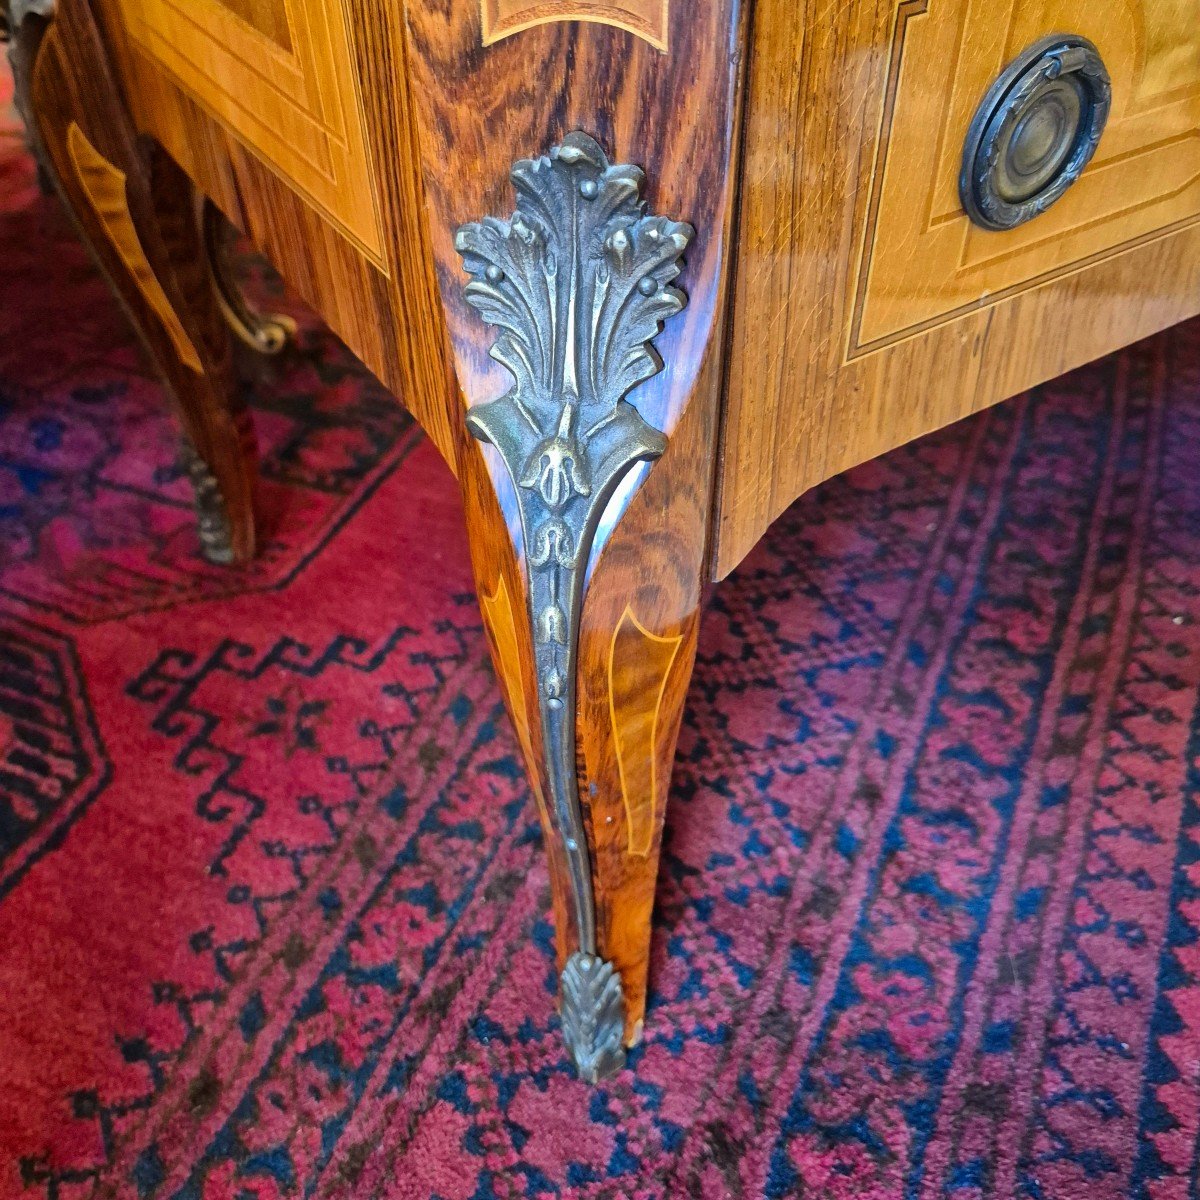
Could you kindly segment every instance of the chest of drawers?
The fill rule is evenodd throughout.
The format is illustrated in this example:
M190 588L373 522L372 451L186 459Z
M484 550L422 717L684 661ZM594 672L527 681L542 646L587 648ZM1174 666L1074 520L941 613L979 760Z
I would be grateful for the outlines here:
M242 308L195 219L200 198L238 224L420 422L461 483L481 605L497 670L546 831L559 946L564 1035L581 1073L592 1080L615 1069L642 1026L652 902L672 758L695 649L703 587L730 572L795 496L843 469L1200 311L1200 31L1193 0L1001 0L875 0L833 7L800 0L147 0L15 0L11 15L20 94L48 168L162 371L193 447L202 536L209 556L232 562L254 554L252 439L231 399L229 328L269 345L283 333Z

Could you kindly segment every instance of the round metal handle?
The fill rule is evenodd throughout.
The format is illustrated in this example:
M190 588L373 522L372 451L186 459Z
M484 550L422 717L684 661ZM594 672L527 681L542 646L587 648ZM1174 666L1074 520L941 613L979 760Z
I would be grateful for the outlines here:
M975 113L965 142L959 191L964 209L974 223L992 230L1011 229L1044 212L1077 180L1094 154L1111 108L1111 80L1096 48L1088 39L1073 35L1053 35L1034 44L1013 61L996 80Z

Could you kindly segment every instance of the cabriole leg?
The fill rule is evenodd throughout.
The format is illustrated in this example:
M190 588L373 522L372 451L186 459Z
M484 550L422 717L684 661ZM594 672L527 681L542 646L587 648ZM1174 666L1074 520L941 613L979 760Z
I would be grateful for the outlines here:
M592 138L573 132L546 157L518 162L511 173L519 204L511 220L464 224L455 242L467 272L466 299L499 333L490 353L516 380L507 394L470 408L467 430L494 455L491 471L477 446L461 463L476 574L494 659L529 767L547 838L559 938L561 1027L580 1076L593 1082L618 1070L642 1026L655 879L672 757L694 654L710 458L684 429L677 449L625 396L663 367L649 343L687 301L673 283L694 230L685 224L643 212L640 170L610 163ZM612 498L655 463L623 514L605 513Z
M463 428L457 458L477 583L496 661L542 815L554 894L564 1035L581 1076L593 1080L615 1071L641 1031L660 840L675 742L695 649L701 581L706 575L733 233L739 100L749 6L738 0L632 4L513 3L507 30L496 26L494 5L407 0L405 15L415 143L440 310L457 388L449 389L447 414Z
M203 255L194 189L180 168L160 149L139 142L112 75L98 29L85 0L17 0L12 6L12 58L19 102L57 188L82 237L129 314L178 407L188 444L189 474L195 486L203 551L210 560L222 563L249 560L254 554L253 483L253 441L246 418L235 403L229 335L221 316Z

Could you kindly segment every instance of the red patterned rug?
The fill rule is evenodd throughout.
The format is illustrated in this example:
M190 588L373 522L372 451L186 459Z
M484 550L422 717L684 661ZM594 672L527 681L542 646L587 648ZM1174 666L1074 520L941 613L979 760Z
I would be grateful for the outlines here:
M1155 338L835 480L792 508L710 602L676 770L658 902L647 1038L617 1079L592 1090L574 1080L558 1041L547 883L538 830L475 611L455 484L401 410L310 317L277 380L248 387L261 447L266 549L244 574L200 561L174 424L124 325L53 202L40 196L9 113L0 126L0 1188L2 1200L314 1196L420 1200L731 1197L1166 1198L1197 1195L1200 1156L1200 323Z

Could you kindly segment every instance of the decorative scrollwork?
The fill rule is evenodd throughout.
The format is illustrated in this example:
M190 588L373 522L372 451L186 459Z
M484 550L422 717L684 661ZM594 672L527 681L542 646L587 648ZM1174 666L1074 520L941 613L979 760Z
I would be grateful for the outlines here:
M219 308L227 324L240 341L258 353L269 356L279 355L297 337L297 325L293 319L283 314L260 312L243 293L236 277L231 246L233 228L213 202L206 197L201 204L201 223L202 241Z
M575 665L584 574L598 522L617 485L635 463L660 457L667 441L625 398L632 388L655 375L664 365L649 342L686 303L686 295L671 285L681 270L680 259L695 231L687 224L647 214L640 198L643 173L633 165L611 165L598 143L577 131L543 157L517 162L511 172L518 208L508 222L489 217L460 227L455 243L471 279L464 292L469 303L499 332L490 354L513 375L514 385L503 397L472 407L466 420L472 434L497 448L515 486L523 534L543 733L555 815L566 851L581 955L596 956L595 905L583 818L575 781ZM592 995L591 989L563 987L565 1028L590 1029L592 1018L568 1010L576 997ZM602 1055L606 1073L620 1064L612 1052ZM606 1013L612 1013L611 987L605 987Z

